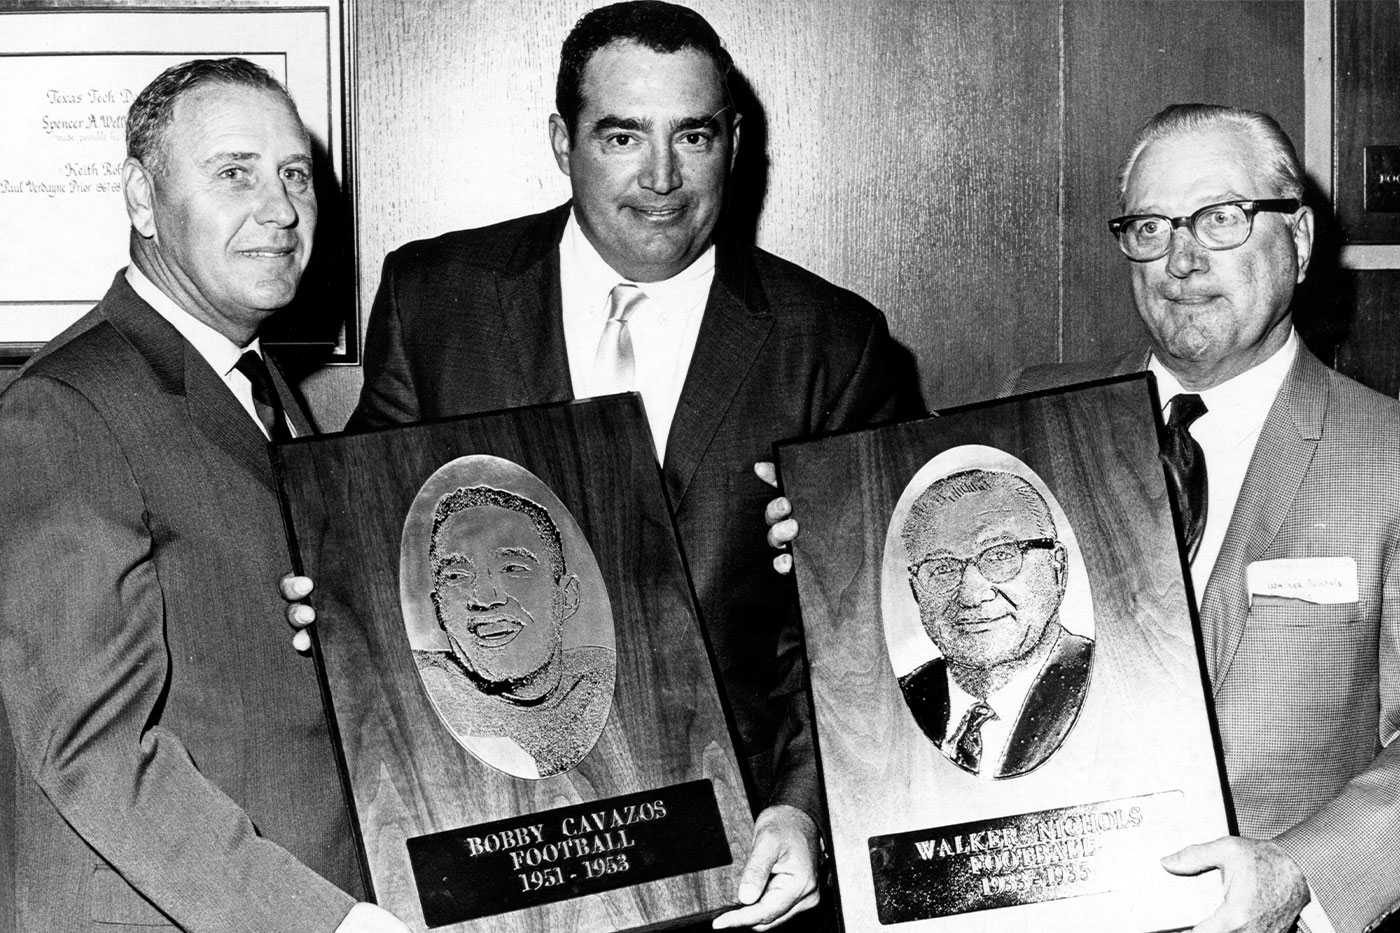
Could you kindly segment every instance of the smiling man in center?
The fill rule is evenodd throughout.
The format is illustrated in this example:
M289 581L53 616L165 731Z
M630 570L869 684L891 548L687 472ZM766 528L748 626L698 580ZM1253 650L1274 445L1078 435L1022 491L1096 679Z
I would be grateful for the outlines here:
M763 513L769 489L753 470L779 440L850 428L919 411L919 399L900 388L914 384L877 308L789 262L722 233L720 219L744 124L731 93L734 64L712 27L694 11L657 0L639 0L595 9L582 18L564 42L549 133L552 151L572 190L572 201L550 211L406 245L387 256L367 333L364 390L349 426L352 430L635 390L640 392L706 633L738 733L738 750L747 758L756 835L737 894L744 906L715 920L718 926L762 926L785 921L816 903L821 803L812 743L795 592L790 582L765 573Z

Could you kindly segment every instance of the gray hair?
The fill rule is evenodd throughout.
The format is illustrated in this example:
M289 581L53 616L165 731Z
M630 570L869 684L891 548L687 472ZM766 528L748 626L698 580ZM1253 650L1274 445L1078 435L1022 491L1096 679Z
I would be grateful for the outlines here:
M1273 117L1266 113L1213 104L1190 103L1171 105L1153 116L1136 134L1118 175L1118 194L1120 206L1126 209L1126 184L1133 167L1144 149L1151 143L1162 139L1227 128L1240 130L1252 140L1262 157L1269 182L1275 190L1258 194L1303 200L1305 188L1305 177L1292 142Z

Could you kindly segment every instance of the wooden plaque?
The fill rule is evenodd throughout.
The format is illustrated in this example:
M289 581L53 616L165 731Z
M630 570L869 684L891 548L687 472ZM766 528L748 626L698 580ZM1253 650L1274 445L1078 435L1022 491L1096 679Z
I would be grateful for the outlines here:
M816 714L819 758L830 811L841 906L847 930L875 930L887 926L944 933L1062 930L1140 933L1189 927L1214 911L1223 895L1217 875L1181 879L1160 868L1160 856L1230 831L1196 631L1156 435L1155 390L1146 374L960 409L924 420L779 446L782 481L802 528L794 549Z
M295 565L317 582L315 634L323 681L374 899L417 930L483 931L630 930L704 919L730 908L753 833L749 808L639 400L630 395L513 410L366 433L294 440L275 451Z

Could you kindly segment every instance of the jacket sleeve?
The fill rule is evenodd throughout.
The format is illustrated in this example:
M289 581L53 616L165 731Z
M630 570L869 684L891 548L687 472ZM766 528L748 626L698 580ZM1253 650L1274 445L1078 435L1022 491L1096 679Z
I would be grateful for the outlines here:
M365 340L364 381L358 403L346 426L348 431L420 421L422 415L410 363L404 346L403 327L396 289L397 285L395 253L390 253L385 260L378 289L373 303Z
M777 710L778 724L774 756L773 785L768 804L785 803L805 810L821 826L825 825L812 731L812 713L797 597L792 579L779 580L777 584L791 588L788 616L777 635L777 673L770 703ZM870 322L861 351L848 375L827 400L814 400L820 407L817 431L835 431L855 429L887 421L917 417L925 413L911 357L891 339L883 314L861 301Z
M195 933L278 930L329 933L341 922L354 900L257 832L242 809L201 774L178 736L159 724L170 673L162 584L154 556L162 543L152 537L144 498L115 434L87 398L60 381L31 375L14 383L0 400L0 498L8 512L0 533L0 692L10 720L20 771L32 779L70 827L136 890L179 926Z

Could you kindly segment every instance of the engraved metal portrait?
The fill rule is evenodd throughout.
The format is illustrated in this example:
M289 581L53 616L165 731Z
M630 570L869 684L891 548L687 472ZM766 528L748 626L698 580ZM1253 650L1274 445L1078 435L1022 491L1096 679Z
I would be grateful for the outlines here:
M400 564L400 596L404 619L420 678L438 716L461 745L486 764L517 777L535 779L565 772L575 767L594 747L612 708L616 668L615 635L609 599L593 552L566 506L535 476L515 463L497 457L478 455L454 459L437 470L418 491L404 524Z
M901 495L886 534L881 581L885 634L892 666L909 709L925 735L960 769L986 779L1013 778L1034 771L1060 747L1078 717L1090 680L1094 650L1094 615L1086 575L1074 533L1058 502L1042 480L1019 459L993 447L965 445L943 452L920 468Z

